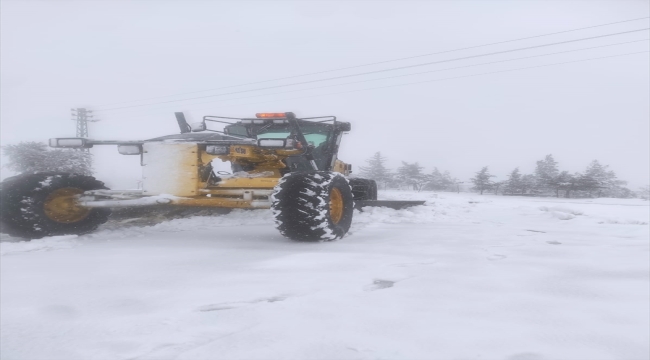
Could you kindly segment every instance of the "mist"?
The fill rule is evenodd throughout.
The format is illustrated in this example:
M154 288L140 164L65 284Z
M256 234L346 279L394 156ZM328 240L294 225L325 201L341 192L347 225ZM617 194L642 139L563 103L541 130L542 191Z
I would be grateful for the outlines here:
M182 110L191 121L206 115L244 117L265 111L291 111L300 116L334 115L352 123L352 131L344 137L339 157L357 168L379 150L394 168L404 161L420 163L428 171L437 166L464 181L485 165L501 180L515 167L531 173L536 161L551 153L564 171L582 171L594 158L611 167L633 190L649 183L649 106L648 31L630 31L648 28L648 3L635 1L584 1L342 2L214 2L2 1L1 27L1 145L76 135L70 108L93 109L96 121L88 126L90 139L145 139L179 132L173 113ZM92 148L96 176L112 187L134 187L141 174L138 158L119 155L114 145ZM616 22L621 23L429 56L418 56ZM362 73L466 57L474 58L357 76ZM609 36L493 55L487 54L604 35ZM410 57L414 58L366 66L356 66ZM324 81L317 80L348 75L356 76ZM2 178L13 174L3 167ZM394 77L419 72L426 74Z
M506 359L647 359L650 352L650 258L650 58L650 2L633 0L293 1L22 1L0 0L0 351L3 359ZM230 125L205 121L207 115L232 117Z

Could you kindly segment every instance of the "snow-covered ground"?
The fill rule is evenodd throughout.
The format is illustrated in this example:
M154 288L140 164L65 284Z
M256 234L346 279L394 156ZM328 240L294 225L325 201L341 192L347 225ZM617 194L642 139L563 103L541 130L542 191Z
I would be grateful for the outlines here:
M147 227L110 223L94 234L27 241L4 237L0 244L1 258L1 359L410 359L505 359L509 360L576 359L648 359L650 355L649 203L639 200L530 198L444 193L380 192L385 199L428 199L427 205L399 211L374 207L356 213L350 234L340 241L320 243L296 243L283 238L275 231L269 210L235 211L227 215L178 219Z

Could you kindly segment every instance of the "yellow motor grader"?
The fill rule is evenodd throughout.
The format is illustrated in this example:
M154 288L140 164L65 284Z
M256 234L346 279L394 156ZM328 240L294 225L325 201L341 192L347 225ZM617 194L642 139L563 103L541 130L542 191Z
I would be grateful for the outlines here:
M386 206L397 208L423 204L417 201L377 201L377 184L371 179L349 178L351 166L339 160L337 156L343 133L351 129L350 123L338 121L334 116L298 118L291 113L258 113L255 118L235 118L219 116L204 116L201 122L189 125L182 113L175 113L181 133L140 141L111 141L80 138L54 138L49 141L50 147L78 149L89 148L98 145L117 145L120 154L140 157L142 168L142 190L110 190L92 176L64 173L46 173L24 174L7 179L1 184L0 192L2 232L15 236L33 238L56 235L89 233L108 220L111 208L145 206L163 204L184 206L252 209L268 208L272 210L277 228L283 236L296 240L332 240L343 237L349 231L355 206ZM212 162L217 159L231 164L232 172L214 171ZM222 130L209 129L207 124L224 124Z

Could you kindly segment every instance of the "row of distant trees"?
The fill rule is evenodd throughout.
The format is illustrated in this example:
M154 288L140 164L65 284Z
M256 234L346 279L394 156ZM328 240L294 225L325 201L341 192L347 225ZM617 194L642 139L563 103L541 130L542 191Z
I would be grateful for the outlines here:
M506 180L500 181L493 180L496 176L490 173L487 165L478 171L469 182L473 185L472 190L482 194L486 192L505 195L551 196L562 197L614 197L619 198L648 197L648 187L642 188L636 193L625 187L626 182L618 179L616 174L607 165L603 165L596 160L592 161L583 172L572 173L560 170L557 162L552 155L547 155L544 159L537 161L535 171L531 174L522 174L518 167L511 171ZM447 171L442 172L435 167L432 172L427 173L417 162L413 163L404 162L395 170L389 169L386 165L386 158L379 151L366 161L366 166L360 166L360 176L376 180L380 188L410 188L416 190L459 191L461 182Z
M424 168L417 163L419 162L410 163L402 161L402 165L394 171L386 166L387 159L378 151L374 156L366 160L366 166L360 166L359 176L375 180L380 188L411 188L418 191L423 190L450 191L457 188L459 184L458 179L452 177L448 171L442 172L435 167L431 173L425 173Z
M537 161L534 173L530 174L522 174L517 167L509 174L507 179L503 181L492 181L493 176L487 166L478 171L471 180L475 190L481 193L493 190L496 194L500 189L502 194L519 195L546 195L551 194L557 197L608 197L627 198L636 197L635 193L625 186L626 182L618 179L616 174L607 165L603 165L597 160L592 161L583 172L571 173L567 171L560 171L557 163L552 155L548 155L542 160Z

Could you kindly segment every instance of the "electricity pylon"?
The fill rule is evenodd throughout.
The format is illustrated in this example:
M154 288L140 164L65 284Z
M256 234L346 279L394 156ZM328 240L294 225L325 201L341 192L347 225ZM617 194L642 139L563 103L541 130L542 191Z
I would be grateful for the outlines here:
M71 120L76 121L76 137L87 138L88 136L88 122L96 122L100 120L90 120L93 116L92 111L84 108L71 109L72 113L71 115L77 117ZM85 151L89 151L89 149L84 149Z

